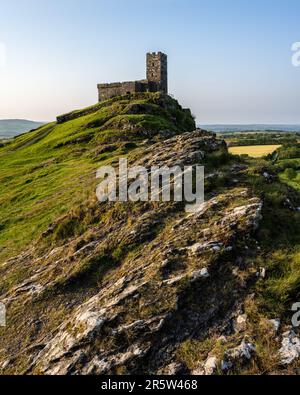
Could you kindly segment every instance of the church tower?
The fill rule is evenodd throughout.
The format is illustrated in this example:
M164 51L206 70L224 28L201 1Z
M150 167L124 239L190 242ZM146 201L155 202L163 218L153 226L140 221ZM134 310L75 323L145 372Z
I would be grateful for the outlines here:
M160 91L168 93L168 80L167 59L167 55L161 52L147 53L147 79L149 83L150 89L152 91Z

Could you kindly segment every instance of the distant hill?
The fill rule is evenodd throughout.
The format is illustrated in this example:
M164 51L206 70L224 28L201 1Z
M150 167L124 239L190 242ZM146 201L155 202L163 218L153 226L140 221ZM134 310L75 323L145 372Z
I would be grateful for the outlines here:
M296 132L300 132L300 125L284 124L212 124L208 125L198 125L202 128L210 131L217 132L232 132L253 131L277 131Z
M43 122L38 122L26 120L18 119L7 119L3 120L0 120L0 138L10 138L16 136L20 134L28 131L32 129L35 129L44 124Z

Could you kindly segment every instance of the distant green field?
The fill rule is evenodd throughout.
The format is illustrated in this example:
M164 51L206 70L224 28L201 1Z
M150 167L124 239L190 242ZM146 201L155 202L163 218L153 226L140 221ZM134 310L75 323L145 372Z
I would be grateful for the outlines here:
M230 147L229 150L230 153L236 155L248 155L252 157L262 157L269 154L273 152L281 146L279 145L254 145L252 146L248 146Z

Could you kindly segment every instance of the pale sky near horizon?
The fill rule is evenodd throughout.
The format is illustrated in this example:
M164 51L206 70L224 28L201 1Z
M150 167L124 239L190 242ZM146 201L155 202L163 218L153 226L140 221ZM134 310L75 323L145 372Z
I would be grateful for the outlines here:
M169 90L182 105L190 108L200 124L219 123L282 123L300 124L300 67L293 67L291 45L300 41L299 19L300 15L300 0L94 0L0 0L0 119L15 118L50 121L61 113L93 104L97 101L97 83L141 79L145 77L145 55L147 51L162 51L168 54L169 66Z

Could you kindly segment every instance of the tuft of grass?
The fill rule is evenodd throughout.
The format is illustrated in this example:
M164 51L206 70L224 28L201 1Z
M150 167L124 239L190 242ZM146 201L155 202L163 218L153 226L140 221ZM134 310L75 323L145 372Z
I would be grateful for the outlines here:
M199 340L189 339L183 342L178 349L176 355L177 359L182 362L191 370L195 369L200 362L204 362L208 356L212 349L220 344L215 337L210 337L201 341Z
M247 333L255 345L255 357L250 366L248 366L239 373L244 374L260 374L275 371L278 367L279 358L278 353L279 345L276 338L276 334L273 330L272 325L264 315L258 302L252 299L248 299L245 303L245 312L247 315Z
M288 319L290 309L293 303L299 299L300 295L300 251L298 247L293 248L295 249L287 250L276 250L268 256L264 264L267 268L268 274L268 278L264 281L260 281L258 288L260 292L260 304L264 310L270 313L274 316L284 316Z

